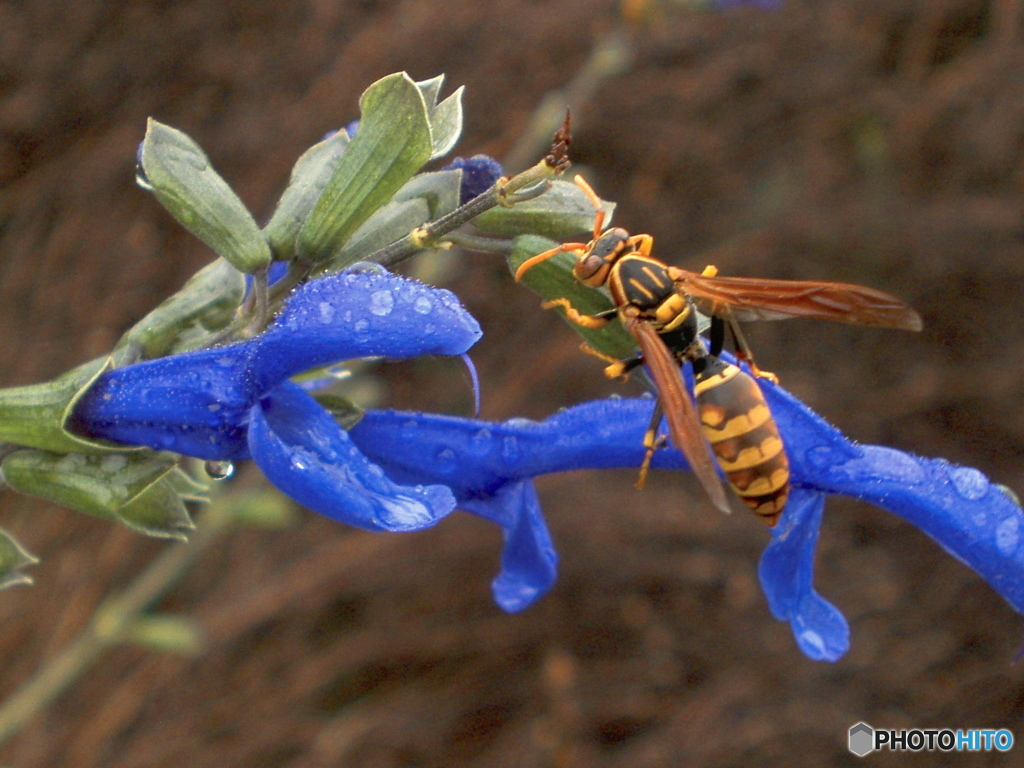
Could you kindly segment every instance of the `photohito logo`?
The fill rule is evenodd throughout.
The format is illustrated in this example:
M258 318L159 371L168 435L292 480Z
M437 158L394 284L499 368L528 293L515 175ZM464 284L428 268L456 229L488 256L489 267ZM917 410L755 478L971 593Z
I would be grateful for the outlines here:
M876 750L887 749L894 751L1007 751L1014 745L1014 735L1007 729L911 729L894 730L876 729L860 721L849 729L849 750L861 758Z

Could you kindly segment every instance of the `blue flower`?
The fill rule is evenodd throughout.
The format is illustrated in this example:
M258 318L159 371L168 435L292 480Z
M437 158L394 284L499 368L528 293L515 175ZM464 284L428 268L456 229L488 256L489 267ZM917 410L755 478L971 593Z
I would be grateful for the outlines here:
M462 354L481 336L479 326L450 293L387 274L347 273L312 281L295 291L272 326L256 338L221 347L190 352L128 366L105 373L77 403L68 427L87 436L214 460L254 460L273 484L303 505L326 516L371 530L412 530L431 525L454 509L455 499L448 487L436 484L398 485L359 452L346 433L310 395L287 379L306 370L352 358L372 356L399 358L428 354Z
M503 168L499 161L485 154L478 154L467 158L457 157L443 167L442 170L462 170L462 177L460 191L460 205L464 205L490 188L503 176L504 172Z
M801 650L812 659L835 661L849 649L849 628L842 614L812 588L814 554L826 495L845 494L871 502L914 523L953 555L977 571L1017 610L1024 613L1024 513L1013 500L978 471L877 446L855 444L783 389L759 380L790 454L793 490L761 560L760 579L773 615L790 623ZM541 474L587 468L638 467L643 457L642 438L654 404L651 398L600 400L569 408L539 423L517 419L497 424L446 416L371 410L350 434L362 452L402 482L440 482L450 487L462 508L496 522L504 529L506 541L501 571L493 585L495 600L507 611L521 610L546 592L555 580L556 557L532 487L532 478ZM658 450L652 463L655 468L686 469L686 462L677 450Z

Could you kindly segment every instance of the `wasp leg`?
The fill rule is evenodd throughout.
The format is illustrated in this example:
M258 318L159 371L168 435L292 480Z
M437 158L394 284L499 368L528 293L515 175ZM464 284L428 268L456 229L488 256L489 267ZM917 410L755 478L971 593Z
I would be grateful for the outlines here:
M626 242L627 247L642 254L642 255L649 258L653 247L653 237L648 234L641 234L629 237Z
M628 379L628 376L631 371L643 364L644 360L641 356L625 360L621 360L596 349L589 344L585 342L579 346L582 352L598 358L610 364L604 370L606 377L610 379L616 379L620 378L624 381Z
M752 352L738 324L735 320L730 319L728 322L736 347L736 353L737 359L746 362L749 366L754 376L760 378L766 378L774 384L778 384L778 378L774 373L762 370L758 368L754 361Z
M569 300L564 298L542 302L542 309L548 309L559 306L565 310L567 318L576 324L590 329L601 329L617 316L617 309L611 309L592 315L586 315L582 314L572 306Z
M646 450L637 482L635 487L640 490L644 488L652 459L655 451L659 448L664 446L666 442L664 437L659 437L658 432L664 413L662 401L658 398L647 430L643 439L643 444Z

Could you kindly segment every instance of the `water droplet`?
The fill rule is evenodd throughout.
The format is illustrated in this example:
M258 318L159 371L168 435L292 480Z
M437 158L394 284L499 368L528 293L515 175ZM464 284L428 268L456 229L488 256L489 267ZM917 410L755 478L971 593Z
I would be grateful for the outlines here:
M950 472L950 477L958 493L967 500L976 500L982 498L987 492L990 484L987 478L976 469L964 467L957 467Z
M212 403L207 406L207 410L213 413L217 412L222 408L221 404L217 403Z
M141 165L138 165L136 171L135 181L137 185L144 190L148 191L152 191L155 189L148 179Z
M996 539L996 544L1000 552L1007 556L1012 556L1016 551L1020 538L1020 521L1018 517L1014 516L1010 516L998 524L995 531Z
M444 448L437 453L435 459L437 463L437 469L444 474L450 474L457 469L456 453L449 448Z
M502 457L505 462L513 462L518 461L521 457L521 449L515 436L508 435L504 439L502 445Z
M328 324L333 321L335 314L335 307L327 301L321 301L318 305L319 319L322 324Z
M361 318L354 323L353 327L356 332L361 333L365 332L369 327L369 321L363 318Z
M410 419L403 422L400 428L400 434L403 439L410 439L417 435L419 426L417 421Z
M378 316L387 316L392 312L394 305L394 298L391 292L386 290L381 290L372 293L370 297L369 308L371 313Z
M818 658L823 658L825 654L825 645L824 640L818 632L808 629L801 631L799 638L799 643L801 647L813 650Z
M433 304L429 298L421 295L414 302L413 307L416 312L420 314L427 314L433 309Z
M204 463L204 470L209 477L214 480L223 480L232 476L235 470L234 464L230 461L209 460Z
M489 429L484 428L477 431L472 437L470 443L470 449L473 454L479 456L487 454L490 450L493 444L493 436Z
M377 262L363 261L358 261L349 266L345 271L346 274L389 274L387 268Z
M1017 506L1020 507L1021 505L1020 499L1016 493L1012 489L1005 485L1001 484L995 484L995 487L1000 491Z
M428 336L433 335L436 329L435 325L431 323L428 323L423 326L423 333Z

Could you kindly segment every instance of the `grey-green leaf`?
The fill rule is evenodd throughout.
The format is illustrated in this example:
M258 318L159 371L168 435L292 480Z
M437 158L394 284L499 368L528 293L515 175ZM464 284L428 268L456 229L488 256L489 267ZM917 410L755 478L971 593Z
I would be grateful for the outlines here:
M88 514L121 522L136 531L153 536L186 539L183 532L194 527L177 490L167 477L175 468L175 458L161 454L110 454L103 456L88 456L78 453L63 454L36 450L22 450L9 455L0 466L5 480L16 491L48 500Z
M473 225L485 233L510 237L527 234L535 234L562 242L588 233L592 234L596 212L594 207L583 193L575 184L562 180L554 180L549 190L536 198L519 203L511 207L495 207L481 214L472 220ZM604 226L608 227L615 207L614 203L604 202L605 219Z
M349 144L349 136L342 129L329 138L314 145L301 156L293 167L289 183L264 231L276 259L289 260L294 256L297 235L334 173Z
M355 231L380 208L429 160L432 150L431 132L427 117L427 111L421 91L404 72L382 78L367 89L360 101L362 115L359 128L298 235L297 242L297 258L308 264L323 263L338 253Z
M29 585L33 583L32 577L20 571L23 568L36 564L40 561L24 547L14 536L4 529L0 527L0 589L21 585Z
M409 234L413 229L448 213L458 207L461 171L453 170L418 174L400 189L391 201L380 208L357 230L329 265L331 271L340 270Z
M180 290L165 300L134 326L123 336L113 354L116 362L121 355L137 355L144 359L152 359L180 351L191 342L226 326L233 318L245 294L245 277L224 259L217 259L194 275Z
M163 206L185 227L240 271L250 275L271 262L270 248L261 230L242 202L226 182L212 167L206 155L196 142L184 133L150 118L141 154L142 166L146 181Z
M462 96L465 88L461 86L453 93L438 104L438 99L445 75L440 75L429 80L416 83L424 97L431 131L432 145L431 159L436 159L449 153L455 146L461 134L463 118Z

